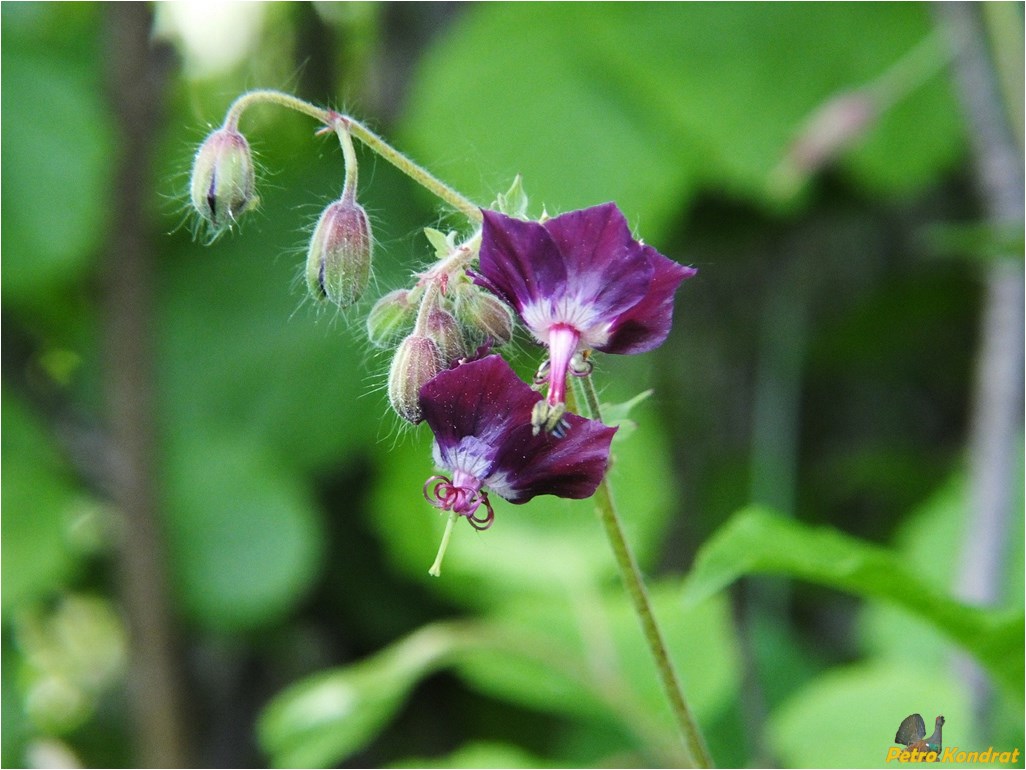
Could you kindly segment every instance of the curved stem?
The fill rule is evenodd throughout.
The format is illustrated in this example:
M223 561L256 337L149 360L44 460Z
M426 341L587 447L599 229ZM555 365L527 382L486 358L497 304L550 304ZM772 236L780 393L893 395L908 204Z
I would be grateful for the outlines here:
M229 108L225 118L224 127L235 129L244 110L255 103L273 103L305 114L333 129L338 122L344 122L352 135L369 148L437 197L444 201L476 223L482 222L482 215L478 206L409 158L361 123L352 117L319 107L289 94L271 89L259 89L245 93L236 99Z
M712 759L700 730L688 705L662 633L654 614L639 567L624 534L608 479L604 477L595 494L595 504L613 551L619 571L653 657L661 680L686 748L695 767L712 768ZM591 418L602 420L597 394L591 376L579 377Z
M345 175L343 189L343 197L350 196L350 200L354 200L357 192L358 176L358 166L356 154L348 124L343 121L336 121L335 129L343 152L345 169Z

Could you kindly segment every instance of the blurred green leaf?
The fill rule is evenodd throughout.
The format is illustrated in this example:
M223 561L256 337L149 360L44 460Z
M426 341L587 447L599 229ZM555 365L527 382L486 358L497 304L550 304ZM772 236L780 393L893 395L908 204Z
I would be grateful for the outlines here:
M373 656L351 666L324 672L297 683L273 699L261 716L257 728L260 745L277 767L327 767L336 765L369 743L386 725L402 705L414 684L444 662L464 641L454 627L437 625L425 627Z
M52 438L19 398L5 390L2 400L2 453L4 457L2 495L3 515L0 519L2 550L2 605L4 612L23 602L43 598L63 585L75 569L78 559L68 534L71 515L78 493L52 442Z
M474 741L466 744L445 756L426 758L421 757L405 759L399 762L391 763L388 767L397 768L535 768L544 767L548 768L573 767L573 764L563 764L548 758L542 758L531 754L517 746L492 742Z
M601 594L569 586L551 590L548 596L523 599L495 609L493 624L498 637L508 639L508 647L467 652L459 661L459 672L476 687L492 695L542 711L619 722L623 730L633 732L641 748L650 752L649 761L678 758L676 729L650 651L628 599L619 586ZM666 581L649 585L650 597L690 706L700 721L712 720L735 698L739 680L738 654L726 601L715 599L682 611L679 602L679 582Z
M455 185L482 200L490 200L509 173L521 173L534 201L556 212L613 199L651 235L662 232L701 186L761 202L768 201L767 178L807 115L837 91L863 85L885 71L933 29L925 8L911 4L888 5L775 3L771 5L729 4L539 3L469 6L459 23L430 50L411 92L407 135L418 156L461 159L438 170ZM878 192L907 192L933 180L956 160L962 146L958 115L945 83L940 77L910 94L843 163L857 181ZM439 117L458 113L458 124L440 123ZM533 152L522 150L528 138Z
M2 56L3 76L2 215L5 254L3 300L37 303L57 288L64 288L81 279L102 240L110 212L109 194L115 144L112 122L99 88L101 59L91 52L62 45L59 29L39 39L31 37L53 12L49 9L40 14L15 13L5 5Z
M958 558L965 535L965 480L963 474L957 474L901 523L894 540L895 553L922 578L939 585L951 586L957 577L953 573L960 563ZM860 614L860 626L868 653L894 660L908 660L941 668L951 659L953 643L930 622L899 606L875 602L865 605ZM928 539L921 536L925 532L929 533Z
M251 627L278 619L301 598L315 577L323 555L319 516L309 497L282 465L254 446L208 436L200 436L176 448L170 463L168 522L173 567L182 601L194 618L208 627L221 630Z
M968 258L984 262L996 260L1023 261L1026 244L1021 223L1010 223L1002 225L977 222L973 223L954 223L933 225L924 232L926 247L934 254L944 257Z
M553 594L548 601L537 598L495 608L492 619L481 622L427 626L379 653L356 664L309 677L280 694L267 709L260 722L260 741L276 765L323 766L340 762L372 741L397 712L415 683L442 666L454 665L474 686L497 697L551 713L569 714L620 728L624 735L634 734L637 746L655 758L677 758L678 738L649 651L628 601L619 589L605 597L584 593ZM710 718L730 702L739 684L737 656L726 603L717 599L686 611L680 610L676 582L653 585L652 598L689 699L699 718Z
M883 767L897 729L903 719L911 713L921 713L929 725L936 715L945 715L944 745L979 748L971 731L973 716L968 692L953 671L943 677L931 668L881 663L856 665L829 671L801 690L787 703L772 714L767 725L767 736L783 767Z
M743 575L759 573L780 574L821 584L869 598L886 600L930 622L976 656L1001 683L1017 689L1024 675L1022 648L1024 620L1022 611L988 611L959 603L937 587L935 581L920 578L897 554L827 528L815 529L756 506L741 510L701 548L685 586L685 601L699 601L719 591Z

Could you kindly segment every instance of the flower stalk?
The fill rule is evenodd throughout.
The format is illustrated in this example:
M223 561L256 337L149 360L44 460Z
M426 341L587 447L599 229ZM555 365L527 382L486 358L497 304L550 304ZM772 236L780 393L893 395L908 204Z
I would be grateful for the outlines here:
M244 110L256 103L271 103L305 114L322 123L329 129L337 130L336 125L341 123L347 127L351 135L437 197L444 201L475 223L481 222L482 216L478 206L395 148L360 122L352 117L319 107L304 100L287 93L271 89L258 89L243 94L230 106L225 119L225 127L236 128Z
M693 766L707 769L713 766L712 759L700 730L689 707L662 633L654 614L645 584L636 560L624 534L607 475L599 484L594 497L597 512L612 548L619 572L655 662L665 692ZM597 393L590 375L577 378L581 385L590 418L602 421Z

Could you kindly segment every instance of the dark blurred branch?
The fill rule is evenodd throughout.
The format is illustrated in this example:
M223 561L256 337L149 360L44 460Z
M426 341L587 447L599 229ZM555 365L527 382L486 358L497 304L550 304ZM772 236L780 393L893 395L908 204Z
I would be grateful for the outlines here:
M1009 259L996 260L988 267L970 432L970 499L959 593L973 603L990 604L998 601L1010 530L1012 499L1023 413L1023 352L1024 344L1023 263L1021 254L1008 254ZM1008 114L999 91L980 18L980 5L960 2L937 5L955 54L953 74L963 110L973 159L973 169L987 221L994 226L1022 225L1024 202L1023 158L1008 122ZM982 708L986 693L978 679L974 684L977 706Z
M137 741L137 759L141 767L182 767L188 764L182 715L181 668L177 661L166 574L166 558L157 513L155 474L155 443L153 336L153 260L147 220L152 153L158 133L166 59L150 46L151 15L148 3L118 3L104 6L107 24L108 80L109 96L120 134L114 188L111 201L112 227L106 258L106 316L107 378L105 382L112 447L111 476L114 500L124 524L120 555L121 594L130 634L129 700Z

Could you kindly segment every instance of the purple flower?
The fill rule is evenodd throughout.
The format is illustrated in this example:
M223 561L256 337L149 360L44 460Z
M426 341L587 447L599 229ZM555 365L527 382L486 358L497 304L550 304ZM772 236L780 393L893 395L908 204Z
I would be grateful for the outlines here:
M439 373L420 389L420 408L435 437L433 456L438 467L452 474L429 477L424 487L425 496L434 506L466 517L476 529L486 529L495 517L485 488L518 505L544 493L577 500L593 495L607 468L610 443L616 429L575 415L566 415L569 431L562 439L546 433L534 434L531 423L532 410L542 396L518 378L502 357L491 355ZM488 513L476 515L482 504Z
M664 342L671 327L674 293L681 282L698 271L678 264L633 238L624 216L613 202L572 212L538 223L514 219L493 211L484 211L480 266L474 279L513 306L538 341L549 347L549 405L558 405L564 401L567 373L576 352L593 349L609 353L631 354L650 351Z

